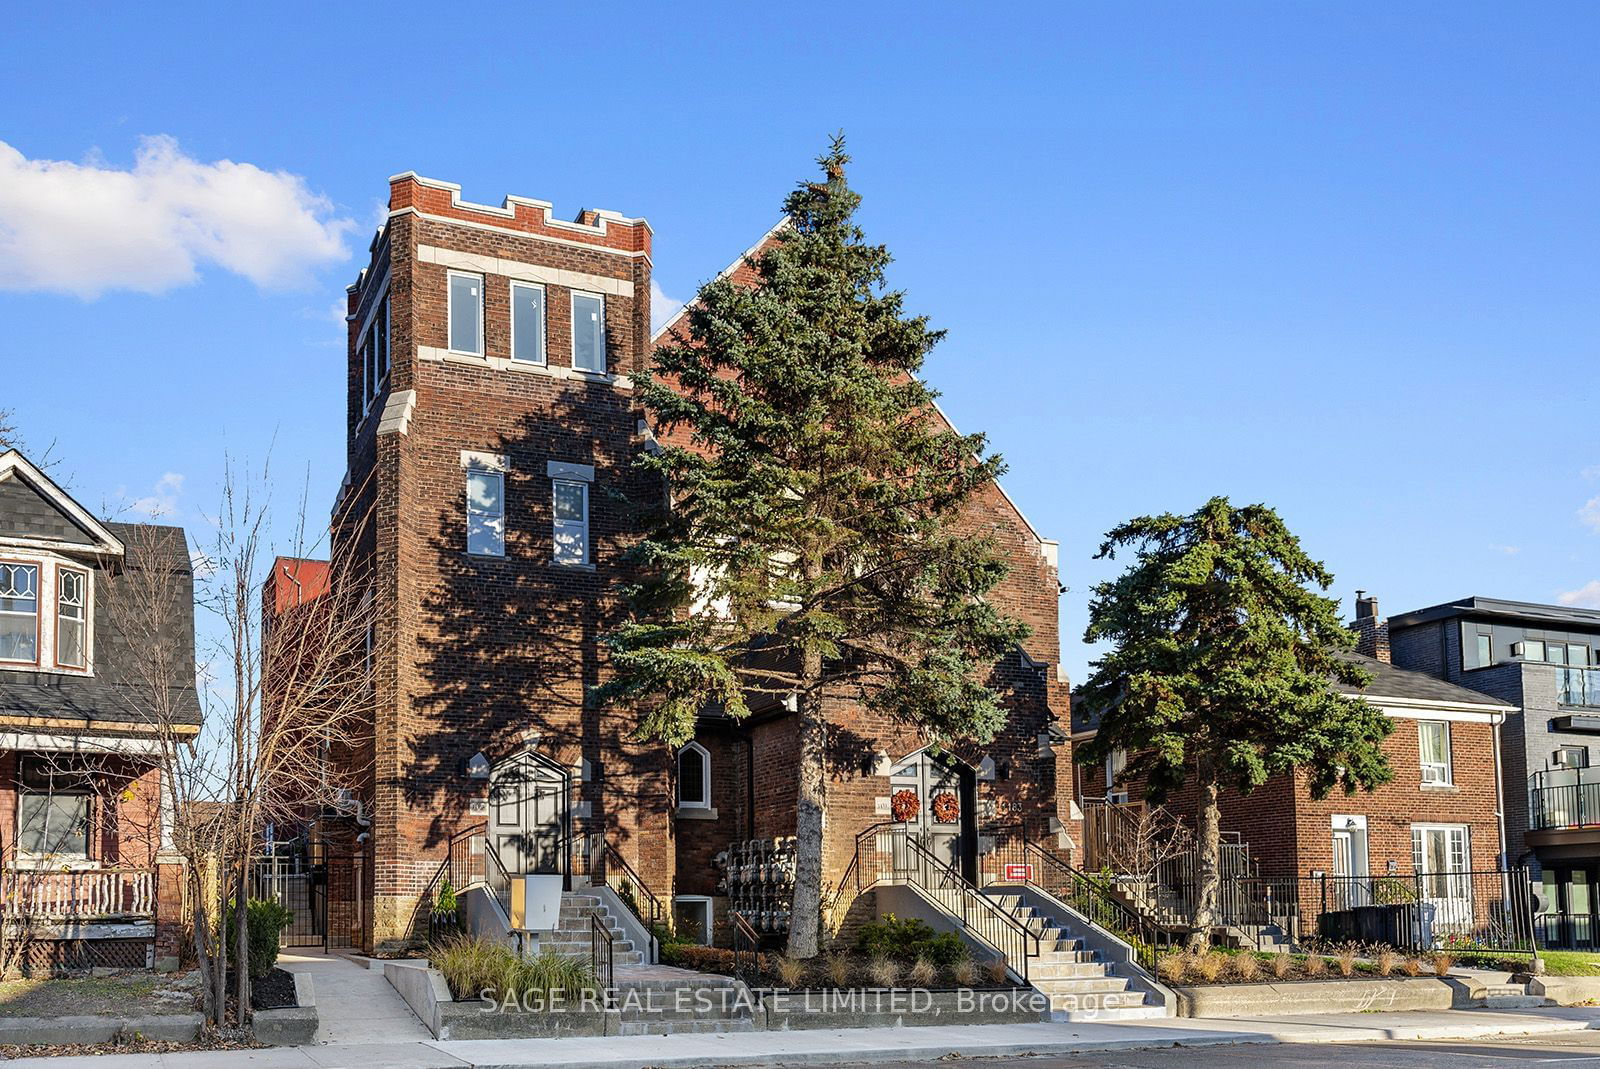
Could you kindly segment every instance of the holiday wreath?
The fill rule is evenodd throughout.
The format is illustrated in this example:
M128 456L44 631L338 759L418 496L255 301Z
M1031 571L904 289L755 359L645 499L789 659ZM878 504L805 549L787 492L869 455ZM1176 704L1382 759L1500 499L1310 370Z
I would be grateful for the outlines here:
M891 798L891 813L895 821L902 822L908 822L916 817L920 810L920 802L916 793L910 789L904 788L894 792Z
M960 815L960 804L958 796L952 792L945 791L935 794L931 800L931 810L935 820L939 823L948 824L958 822Z

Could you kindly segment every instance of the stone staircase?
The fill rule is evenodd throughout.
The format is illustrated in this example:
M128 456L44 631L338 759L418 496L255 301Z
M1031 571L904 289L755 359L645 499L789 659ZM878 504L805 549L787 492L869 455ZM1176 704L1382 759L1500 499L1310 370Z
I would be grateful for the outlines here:
M564 956L588 959L591 953L591 911L598 910L613 941L613 964L618 967L644 964L646 948L636 947L599 897L580 890L563 893L558 925L555 930L537 934L535 951L549 950Z

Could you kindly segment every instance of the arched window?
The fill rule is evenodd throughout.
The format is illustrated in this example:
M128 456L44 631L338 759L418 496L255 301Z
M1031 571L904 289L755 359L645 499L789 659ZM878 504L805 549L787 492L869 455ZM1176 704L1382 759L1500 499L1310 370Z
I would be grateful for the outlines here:
M677 804L679 808L711 808L710 772L711 764L708 751L697 743L690 742L678 751Z

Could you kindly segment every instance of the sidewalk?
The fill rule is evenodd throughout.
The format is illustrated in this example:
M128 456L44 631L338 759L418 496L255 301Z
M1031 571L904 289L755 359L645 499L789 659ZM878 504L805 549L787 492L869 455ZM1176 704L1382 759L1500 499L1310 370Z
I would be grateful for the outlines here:
M317 1044L402 1044L406 1042L431 1041L432 1035L381 972L368 969L346 957L316 953L285 952L280 955L279 965L291 973L307 973L312 977L319 1018L316 1040Z
M1238 1018L1206 1020L1172 1019L1116 1023L1075 1023L578 1038L555 1040L505 1040L350 1043L243 1051L23 1059L7 1063L24 1069L521 1069L641 1069L716 1065L831 1064L908 1059L929 1060L952 1054L973 1058L1042 1054L1068 1054L1183 1045L1351 1042L1379 1040L1466 1039L1600 1029L1600 1009L1578 1008L1529 1011L1471 1010L1413 1013Z

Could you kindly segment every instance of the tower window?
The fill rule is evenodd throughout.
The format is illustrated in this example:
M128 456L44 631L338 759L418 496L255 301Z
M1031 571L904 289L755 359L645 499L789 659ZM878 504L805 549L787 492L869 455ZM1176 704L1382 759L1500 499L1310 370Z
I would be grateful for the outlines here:
M513 282L510 287L512 323L511 330L511 355L513 360L538 364L545 364L545 294L543 288L532 284Z
M448 335L449 349L455 352L474 355L483 355L483 280L481 276L450 272L449 277L448 306Z
M572 367L579 370L601 373L606 372L606 362L604 336L604 299L601 295L573 292L572 297L572 338L573 344Z

